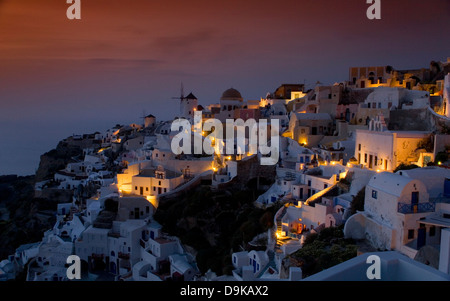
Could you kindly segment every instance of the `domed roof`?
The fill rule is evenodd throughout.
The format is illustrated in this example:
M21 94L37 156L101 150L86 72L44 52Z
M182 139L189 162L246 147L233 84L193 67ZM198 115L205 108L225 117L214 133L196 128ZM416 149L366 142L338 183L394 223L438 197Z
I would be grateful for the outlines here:
M220 97L220 100L232 100L243 101L243 99L239 91L235 89L231 88L223 92L221 99Z

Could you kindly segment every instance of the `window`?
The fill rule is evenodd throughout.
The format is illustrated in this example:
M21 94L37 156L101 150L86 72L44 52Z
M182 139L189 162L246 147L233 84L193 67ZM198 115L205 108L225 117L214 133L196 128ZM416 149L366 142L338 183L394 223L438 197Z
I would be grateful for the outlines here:
M364 154L364 163L367 163L367 158L368 158L367 154Z
M149 189L150 188L146 187L146 191L149 191Z
M161 186L161 181L159 181L159 186Z
M377 191L376 190L372 190L372 198L377 199Z
M415 231L414 229L410 229L409 231L408 229L408 239L414 239Z
M156 191L156 187L153 187L153 191Z
M167 191L167 188L164 188L164 193L168 192Z
M146 212L147 214L151 211L150 210L149 206L146 206Z
M361 151L361 144L358 144L358 150Z
M311 180L308 180L308 186L311 187Z
M135 186L135 190L138 190L138 188L139 187Z
M376 155L375 158L374 165L377 166L378 164L378 158Z
M328 188L328 185L326 184L324 184L324 189Z

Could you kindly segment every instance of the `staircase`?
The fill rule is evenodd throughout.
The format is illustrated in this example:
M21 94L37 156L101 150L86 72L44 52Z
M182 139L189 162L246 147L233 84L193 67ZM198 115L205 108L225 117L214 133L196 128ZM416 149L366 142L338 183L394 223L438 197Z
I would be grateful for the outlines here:
M276 233L281 233L282 229L282 219L285 215L287 212L287 208L288 207L284 206L281 212L276 219L277 231ZM279 249L282 244L283 246L283 241L278 237L276 237L276 242L275 249Z
M268 250L267 253L269 260L269 261L265 267L265 268L261 270L261 271L257 276L257 278L263 277L262 276L269 268L271 268L274 270L278 273L278 271L275 260L275 252L270 250Z

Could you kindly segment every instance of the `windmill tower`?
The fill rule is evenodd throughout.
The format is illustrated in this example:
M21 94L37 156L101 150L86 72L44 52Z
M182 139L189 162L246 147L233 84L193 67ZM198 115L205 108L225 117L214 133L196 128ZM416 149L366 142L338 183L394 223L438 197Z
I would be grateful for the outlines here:
M180 115L179 117L188 119L192 119L194 115L194 113L198 105L198 99L191 93L185 97L184 94L184 90L183 83L181 83L181 90L180 97L173 97L173 99L179 99L180 101Z

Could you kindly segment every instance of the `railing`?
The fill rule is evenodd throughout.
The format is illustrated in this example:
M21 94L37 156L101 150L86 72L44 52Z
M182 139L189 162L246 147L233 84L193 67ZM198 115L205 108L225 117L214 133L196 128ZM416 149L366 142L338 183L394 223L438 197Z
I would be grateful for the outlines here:
M434 212L435 210L435 203L432 203L428 202L426 203L413 204L403 203L398 203L398 213L406 214L421 213Z
M121 260L122 259L126 260L130 258L130 254L129 253L125 253L119 252L118 256Z

